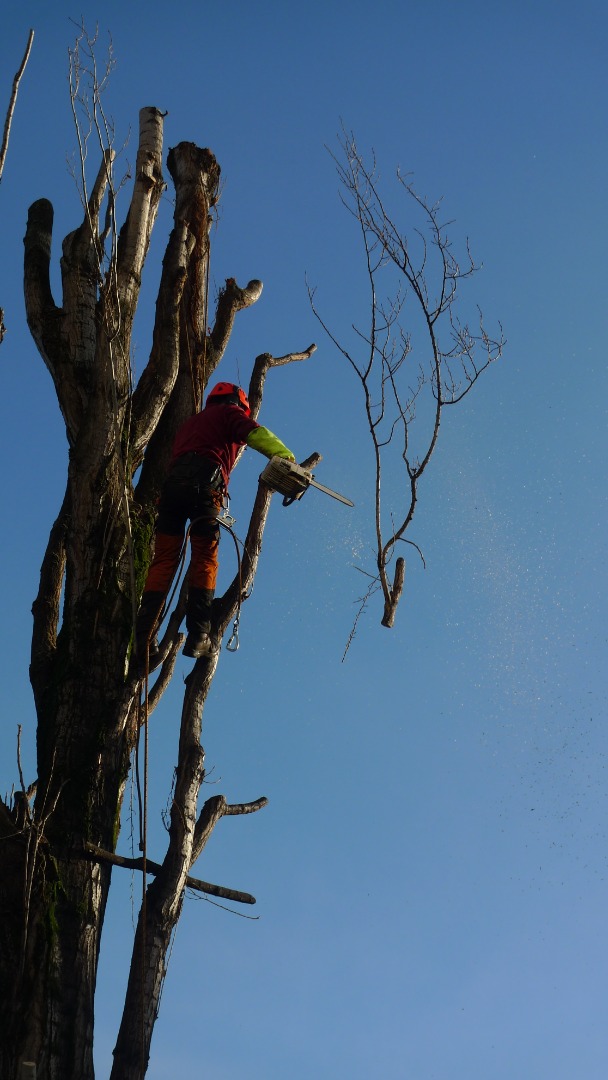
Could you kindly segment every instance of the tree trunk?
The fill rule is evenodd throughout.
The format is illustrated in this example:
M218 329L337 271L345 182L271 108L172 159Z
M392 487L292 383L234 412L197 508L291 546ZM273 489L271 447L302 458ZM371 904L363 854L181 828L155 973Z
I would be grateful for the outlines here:
M38 1080L91 1080L95 986L101 934L119 828L122 799L133 749L147 721L141 706L141 677L131 659L134 621L152 549L154 508L177 427L200 407L203 389L224 353L236 313L256 302L263 288L256 279L243 288L230 278L220 293L213 327L208 331L207 303L210 212L216 200L220 169L211 152L184 142L169 152L168 166L176 192L174 221L164 257L149 361L134 389L130 365L131 333L151 232L164 186L161 166L163 117L157 109L142 109L134 189L125 223L116 236L112 147L107 147L80 226L62 242L62 305L55 303L50 284L53 208L46 199L31 206L25 240L25 290L28 324L53 380L70 448L66 495L48 540L35 602L30 675L37 715L37 781L28 791L23 779L11 805L0 804L0 992L6 1031L0 1042L0 1080L18 1080L24 1062L34 1062ZM204 773L201 733L203 708L218 656L196 662L184 695L167 853L143 895L112 1078L144 1076L171 937L181 911L186 885L204 888L189 872L222 815L255 812L266 800L229 807L222 795L207 801L197 817L197 804ZM253 583L272 492L260 483L239 572L213 609L214 631L220 638ZM179 646L186 591L183 587L162 646L163 665L145 700L154 705L169 682ZM315 346L276 360L265 353L256 360L249 390L253 415L257 416L269 368L309 357ZM254 902L248 894L207 887L238 902ZM98 227L104 201L107 230ZM136 491L131 480L144 459Z
M137 595L133 595L134 564L149 560L150 534L133 527L150 509L133 503L131 429L139 436L138 452L161 415L179 374L179 324L199 338L206 332L197 307L189 305L197 320L191 328L181 303L186 283L204 294L209 208L215 199L219 170L210 152L204 152L195 193L175 177L179 210L165 260L157 334L161 348L153 353L145 378L156 386L130 408L130 337L151 231L162 190L162 116L157 109L143 109L140 118L140 136L134 192L113 258L104 267L97 219L105 192L113 212L110 150L105 155L81 226L64 240L62 263L63 302L56 306L50 288L52 208L45 199L31 207L25 243L25 282L28 323L52 376L66 425L70 454L66 497L42 565L40 591L35 603L31 674L38 719L38 773L35 803L22 823L7 809L2 816L2 861L11 868L0 898L11 934L0 964L3 1002L12 1002L8 1040L3 1046L2 1077L17 1077L21 1060L35 1061L38 1077L92 1077L93 1002L101 931L111 875L111 866L92 861L84 849L88 842L115 851L123 790L137 733L136 711L137 679L127 671ZM59 607L62 587L64 591L61 625Z

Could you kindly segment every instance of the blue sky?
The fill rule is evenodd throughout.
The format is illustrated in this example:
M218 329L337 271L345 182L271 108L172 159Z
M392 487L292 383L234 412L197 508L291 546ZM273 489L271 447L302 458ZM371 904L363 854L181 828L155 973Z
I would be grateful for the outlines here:
M106 99L121 143L145 104L167 110L166 149L185 138L214 149L225 186L212 248L212 279L264 280L263 299L240 317L220 374L246 382L254 355L320 346L314 358L269 380L262 419L302 458L315 448L325 455L317 477L356 500L353 512L313 492L291 510L273 506L255 592L243 611L240 652L224 655L204 717L204 742L213 788L233 802L268 796L262 814L222 821L195 873L257 895L254 923L190 898L178 930L152 1049L152 1080L189 1073L218 1079L509 1080L603 1080L607 1067L606 820L606 503L605 196L608 160L605 137L607 15L603 3L350 3L194 5L120 4L6 4L0 48L0 108L4 110L30 25L37 35L19 96L0 195L0 305L5 309L0 435L5 466L1 643L3 658L2 790L16 782L16 725L22 723L26 777L33 778L33 706L27 676L32 605L44 545L63 493L67 449L50 379L27 333L22 300L22 243L28 204L44 195L55 203L55 259L64 234L79 221L79 201L65 163L75 144L67 92L67 50L75 35L70 16L111 31L118 64ZM340 662L362 581L353 567L372 547L370 452L363 438L356 384L310 314L304 276L317 286L317 303L337 333L366 317L363 271L355 229L340 205L330 156L342 119L364 150L374 147L386 183L399 164L431 199L441 196L457 245L468 235L482 270L464 295L505 328L508 350L464 403L447 416L410 535L423 549L428 569L411 556L395 630L381 629L378 609L366 614L345 664ZM97 1075L108 1075L133 933L129 874L115 872L98 992ZM151 856L163 851L162 821L174 761L183 660L151 728ZM155 288L172 213L169 190L156 225L135 337L135 363L141 371L149 347ZM242 536L259 466L251 453L234 480L232 508ZM230 544L223 545L223 573L232 571ZM119 848L130 853L128 813Z

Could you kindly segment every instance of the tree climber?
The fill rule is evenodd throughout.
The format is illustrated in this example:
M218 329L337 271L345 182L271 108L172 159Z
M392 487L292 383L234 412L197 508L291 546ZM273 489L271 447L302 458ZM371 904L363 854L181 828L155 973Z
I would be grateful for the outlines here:
M149 646L151 659L159 647L154 634L159 623L164 603L179 564L187 519L191 522L190 532L191 552L186 619L187 637L183 651L184 656L196 658L213 652L210 617L218 570L219 527L217 520L239 450L246 444L269 458L276 455L295 461L294 455L272 432L251 419L249 402L243 389L234 383L220 382L210 391L204 408L184 423L178 430L174 441L169 471L162 488L155 530L155 550L144 588L136 624L136 650L140 661Z

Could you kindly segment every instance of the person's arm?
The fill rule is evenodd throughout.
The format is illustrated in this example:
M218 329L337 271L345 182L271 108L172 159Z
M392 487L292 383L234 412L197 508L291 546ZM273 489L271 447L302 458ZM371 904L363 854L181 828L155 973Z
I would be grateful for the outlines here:
M269 458L276 456L282 457L294 461L296 460L293 454L274 433L265 427L259 425L248 434L246 441L248 446L254 449Z

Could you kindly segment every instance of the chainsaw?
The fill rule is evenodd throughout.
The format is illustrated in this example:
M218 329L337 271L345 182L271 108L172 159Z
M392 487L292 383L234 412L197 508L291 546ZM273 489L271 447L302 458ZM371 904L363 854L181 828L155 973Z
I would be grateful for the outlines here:
M260 480L273 490L284 496L283 505L288 506L301 498L310 486L314 487L342 503L352 507L354 503L342 495L316 481L312 472L308 469L286 458L274 455L269 461L260 476Z

